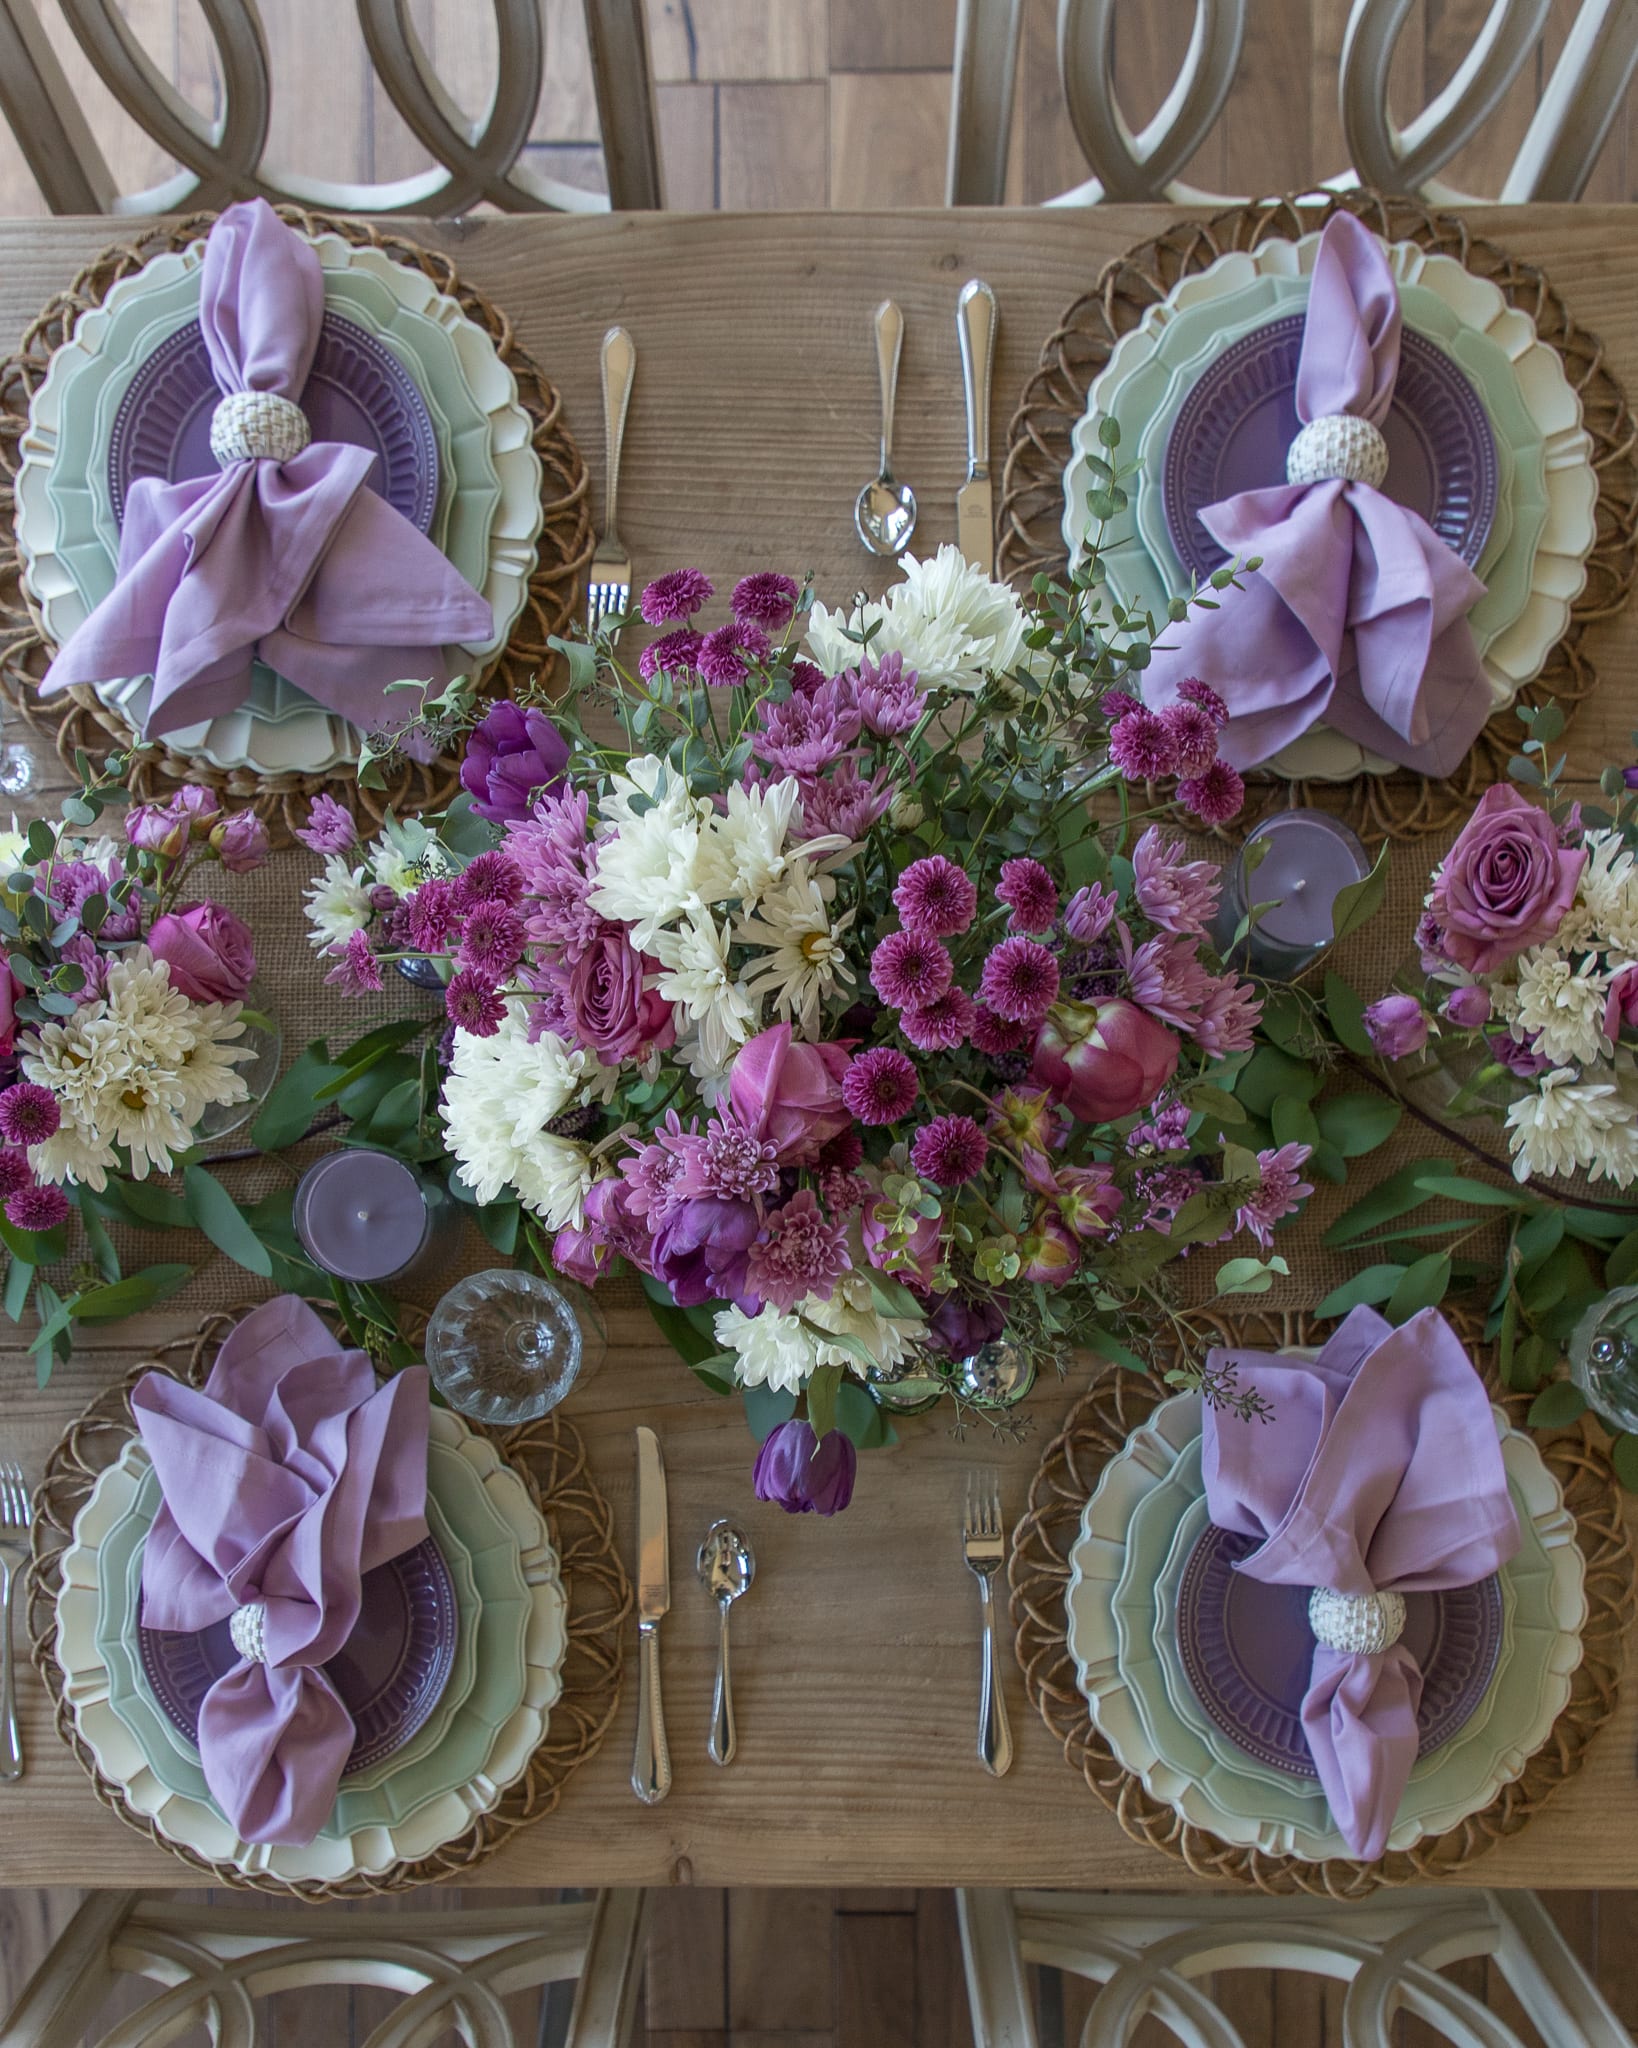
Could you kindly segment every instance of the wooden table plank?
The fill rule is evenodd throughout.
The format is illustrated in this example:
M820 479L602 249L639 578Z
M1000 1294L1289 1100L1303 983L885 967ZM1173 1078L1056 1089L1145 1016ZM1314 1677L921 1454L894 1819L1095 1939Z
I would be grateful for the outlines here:
M665 1627L666 1689L677 1784L662 1807L640 1808L627 1786L635 1707L629 1699L602 1755L573 1779L560 1809L476 1875L492 1885L639 1883L891 1885L983 1883L1167 1886L1179 1868L1132 1844L1077 1780L1007 1674L1019 1759L1006 1781L989 1780L976 1762L976 1601L955 1542L964 1467L976 1455L999 1463L1008 1513L1020 1511L1038 1455L1078 1388L1045 1388L1033 1401L1034 1437L1022 1445L953 1442L940 1418L910 1420L896 1450L864 1459L854 1507L832 1524L784 1517L752 1500L749 1441L737 1409L697 1388L627 1293L611 1307L611 1357L570 1406L632 1549L631 1424L642 1418L661 1431L671 1476L675 1608ZM721 582L758 565L811 569L829 596L886 580L851 534L851 500L875 461L876 388L867 316L891 292L907 314L896 467L918 488L926 547L952 536L964 445L954 298L967 276L987 277L1003 315L994 393L997 437L1055 319L1105 262L1170 217L1153 208L1082 212L473 220L416 227L505 307L563 391L568 419L601 484L597 341L621 320L639 345L621 517L640 578L695 561ZM0 1884L182 1884L189 1874L103 1812L49 1726L43 1691L29 1673L23 1686L29 1777L2 1802ZM1475 227L1549 270L1579 319L1604 337L1614 370L1638 390L1638 210L1585 207L1487 211ZM1638 1706L1627 1700L1581 1774L1525 1834L1474 1868L1487 1883L1591 1886L1638 1885L1638 1849L1611 1816L1629 1810ZM15 1346L0 1354L3 1441L37 1474L50 1443L99 1385L193 1319L172 1303L89 1344L42 1394ZM720 1513L744 1517L760 1552L757 1588L735 1614L740 1757L724 1772L705 1758L716 1618L688 1568L700 1533ZM112 233L105 222L0 223L0 329L15 331ZM1578 719L1572 756L1578 776L1625 757L1638 712L1638 629L1628 617L1601 629L1594 646L1603 686ZM1328 1192L1283 1246L1315 1299L1315 1239L1339 1204ZM1413 857L1396 883L1396 917L1421 889Z

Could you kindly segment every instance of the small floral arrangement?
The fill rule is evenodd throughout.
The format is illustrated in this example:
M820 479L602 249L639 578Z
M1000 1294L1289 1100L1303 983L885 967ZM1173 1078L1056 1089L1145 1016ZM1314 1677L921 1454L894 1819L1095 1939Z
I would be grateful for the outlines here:
M1397 1061L1421 1054L1434 1039L1447 1066L1466 1070L1449 1106L1455 1114L1489 1102L1502 1107L1517 1181L1581 1172L1626 1189L1638 1174L1638 771L1609 770L1604 780L1613 808L1585 807L1558 795L1550 749L1562 726L1556 706L1523 713L1531 732L1512 772L1533 794L1505 784L1491 786L1433 877L1415 939L1426 983L1415 992L1389 995L1366 1009L1365 1026L1378 1053Z
M1248 1231L1260 1250L1309 1193L1300 1143L1251 1153L1224 1141L1239 1113L1226 1088L1252 1048L1259 998L1210 948L1218 872L1145 815L1153 783L1209 824L1233 815L1244 791L1215 746L1225 707L1201 685L1157 716L1123 688L1160 630L1153 619L1105 614L1093 563L1059 586L1040 579L1033 608L944 548L877 601L831 611L781 573L747 575L711 624L712 584L695 569L663 576L641 593L642 618L658 632L629 669L608 642L572 649L566 701L497 705L470 734L458 803L444 820L394 821L363 847L346 812L320 798L302 836L327 863L307 897L314 944L335 983L375 991L393 961L434 960L446 982L440 1111L455 1189L488 1214L511 1204L540 1263L593 1283L622 1261L640 1273L687 1357L713 1386L753 1390L765 1440L757 1485L789 1508L834 1512L852 1491L853 1444L881 1440L876 1403L908 1376L962 1392L962 1364L997 1343L1045 1366L1086 1344L1122 1359L1158 1309L1179 1323L1163 1270L1191 1246ZM1106 792L1107 827L1088 805Z

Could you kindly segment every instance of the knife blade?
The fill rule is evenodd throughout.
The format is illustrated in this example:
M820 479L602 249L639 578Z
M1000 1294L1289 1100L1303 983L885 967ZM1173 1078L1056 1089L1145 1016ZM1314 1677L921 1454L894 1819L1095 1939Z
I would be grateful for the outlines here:
M635 1429L638 1521L639 1713L631 1783L638 1798L649 1805L664 1800L672 1783L660 1682L658 1625L670 1606L666 1476L660 1446L653 1430L641 1425Z
M993 347L998 315L994 293L984 280L972 279L963 286L958 299L957 314L967 420L967 479L957 494L958 541L964 560L988 574L993 570L994 544L992 487L989 472L989 419Z

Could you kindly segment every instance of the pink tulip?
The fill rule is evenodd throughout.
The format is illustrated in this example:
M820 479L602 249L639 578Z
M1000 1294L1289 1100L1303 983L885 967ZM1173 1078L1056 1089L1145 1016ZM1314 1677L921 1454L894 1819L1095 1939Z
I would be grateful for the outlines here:
M1178 1064L1181 1043L1175 1033L1129 1000L1117 996L1094 1005L1056 1004L1039 1027L1034 1046L1031 1077L1048 1088L1079 1122L1092 1124L1114 1121L1149 1104L1172 1077Z
M796 1043L789 1023L779 1023L753 1038L735 1055L729 1079L729 1095L734 1112L742 1123L775 1145L780 1164L811 1163L823 1145L852 1126L853 1116L842 1101L841 1084L851 1061L842 1045Z

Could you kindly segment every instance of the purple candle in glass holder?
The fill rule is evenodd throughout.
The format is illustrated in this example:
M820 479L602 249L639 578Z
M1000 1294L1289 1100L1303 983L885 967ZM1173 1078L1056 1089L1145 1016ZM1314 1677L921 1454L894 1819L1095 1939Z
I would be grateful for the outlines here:
M346 1148L324 1156L305 1172L295 1192L292 1214L293 1226L309 1258L322 1270L347 1281L370 1283L392 1279L414 1264L430 1240L435 1210L420 1179L409 1166L387 1153L366 1148Z
M1343 888L1367 878L1372 865L1358 837L1342 822L1315 809L1293 809L1274 814L1255 829L1225 871L1215 932L1219 949L1226 953L1235 930L1252 905L1270 905L1234 952L1237 963L1268 980L1289 979L1304 970L1334 939L1333 906ZM1262 857L1249 856L1252 846L1263 846Z

